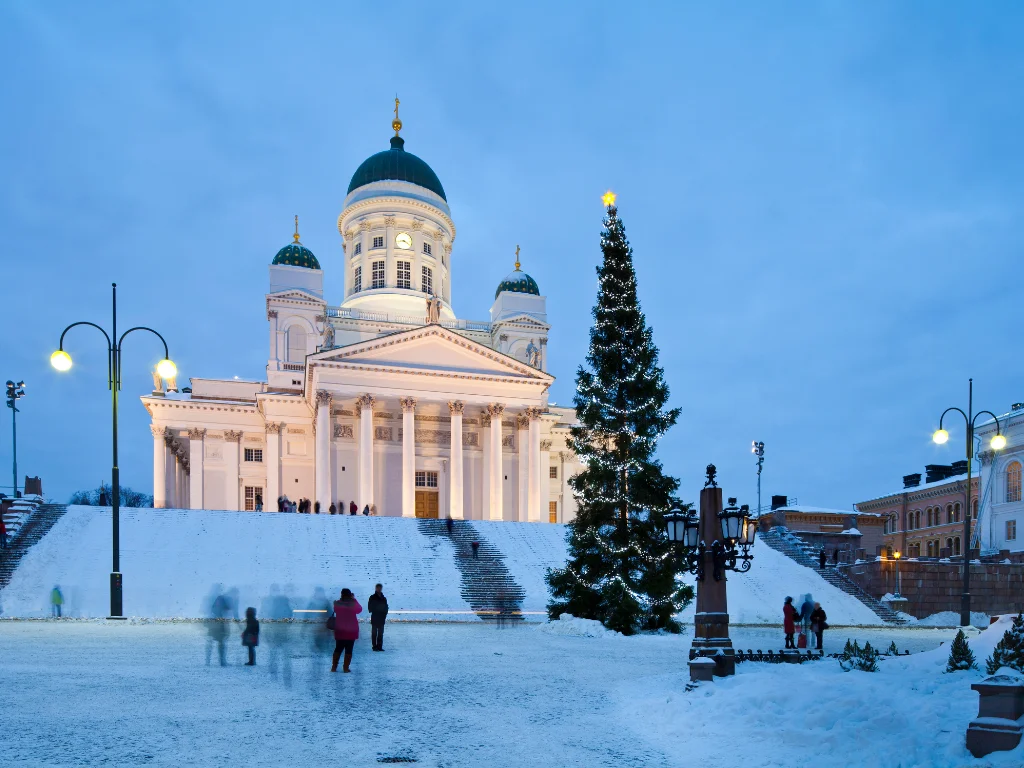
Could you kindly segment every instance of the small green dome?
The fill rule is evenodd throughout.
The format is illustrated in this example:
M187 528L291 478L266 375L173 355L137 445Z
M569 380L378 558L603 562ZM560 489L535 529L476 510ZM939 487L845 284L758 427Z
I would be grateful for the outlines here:
M391 148L373 155L364 161L355 172L348 188L348 194L360 187L379 181L391 180L408 182L430 190L447 202L443 186L435 173L426 162L415 155L404 150L404 139L395 135L391 140Z
M530 294L540 296L539 286L534 279L524 272L517 269L508 275L499 285L495 293L495 298L504 291Z
M303 267L303 268L320 270L321 268L317 259L309 249L297 241L287 245L279 250L272 262L273 265L285 265Z

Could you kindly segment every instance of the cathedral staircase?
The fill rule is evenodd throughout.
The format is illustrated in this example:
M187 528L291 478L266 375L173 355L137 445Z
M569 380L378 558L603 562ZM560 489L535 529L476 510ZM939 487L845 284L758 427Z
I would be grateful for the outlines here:
M52 528L68 509L66 504L40 504L34 512L22 521L16 533L9 532L7 549L0 551L0 590L7 586L22 559L32 546L39 542Z
M421 519L417 521L421 534L449 539L455 551L455 562L461 574L461 594L481 620L502 624L522 621L521 605L525 595L524 590L517 584L504 564L504 555L494 546L484 539L468 520L454 520L450 534L445 520ZM477 557L473 556L472 545L474 541L479 542Z
M825 581L857 599L871 610L887 624L901 625L907 622L883 603L870 595L854 582L835 568L827 565L824 569L820 569L817 554L811 552L811 547L790 532L783 532L778 526L766 531L758 533L758 539L773 549L785 555L796 562L817 572Z

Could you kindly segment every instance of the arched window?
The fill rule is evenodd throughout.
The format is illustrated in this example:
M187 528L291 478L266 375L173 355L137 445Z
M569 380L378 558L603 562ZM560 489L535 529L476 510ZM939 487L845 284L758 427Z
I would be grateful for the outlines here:
M1007 466L1006 473L1006 502L1017 502L1021 501L1022 495L1022 467L1020 462L1014 461Z
M301 363L305 361L307 349L306 342L307 335L305 330L301 326L293 325L287 331L287 361L293 363Z
M953 522L958 523L961 521L961 504L958 502L953 505Z
M946 520L947 524L954 522L954 512L952 504L948 504L946 510Z
M915 529L921 529L921 511L917 510L915 514L915 526L914 524Z
M952 554L957 555L961 555L961 541L960 537L954 537L952 544Z
M972 500L972 518L977 521L978 513L978 499L976 498Z
M948 552L952 552L953 543L953 539L950 537L951 538L947 538L945 544L946 544L945 548L946 548Z
M926 544L927 557L933 557L933 542L929 540Z
M927 526L930 527L934 525L933 518L933 510L930 506L926 511L927 519Z

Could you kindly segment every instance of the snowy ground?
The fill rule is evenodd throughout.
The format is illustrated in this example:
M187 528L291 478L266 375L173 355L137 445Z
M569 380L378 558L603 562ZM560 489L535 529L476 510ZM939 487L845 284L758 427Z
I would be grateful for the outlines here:
M201 623L129 623L97 621L1 621L0 626L0 710L3 714L0 765L311 765L322 762L350 766L375 766L384 757L413 757L423 766L591 766L691 766L704 761L716 766L1020 766L1024 760L1024 748L975 761L964 748L965 728L977 711L977 696L968 687L981 673L940 674L947 648L884 662L881 673L842 672L833 660L801 665L740 664L737 676L685 692L688 637L556 634L554 625L500 630L482 625L399 624L388 627L384 654L369 653L366 632L357 645L352 675L329 674L328 650L316 648L314 626L265 623L256 669L243 667L238 625L231 625L227 667L206 666L207 626ZM877 645L925 648L952 637L951 630L861 628L853 631ZM979 657L989 652L1002 628L971 640ZM737 645L755 645L752 630L736 628Z

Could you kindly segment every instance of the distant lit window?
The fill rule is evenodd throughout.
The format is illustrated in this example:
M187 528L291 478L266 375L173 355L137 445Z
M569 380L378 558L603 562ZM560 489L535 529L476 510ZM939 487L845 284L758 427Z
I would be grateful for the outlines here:
M1021 501L1022 495L1022 466L1020 462L1014 461L1007 466L1006 475L1006 502L1017 502Z
M557 523L557 511L558 501L549 501L549 523Z
M1006 521L1006 538L1008 541L1012 541L1016 540L1017 532L1016 519Z

